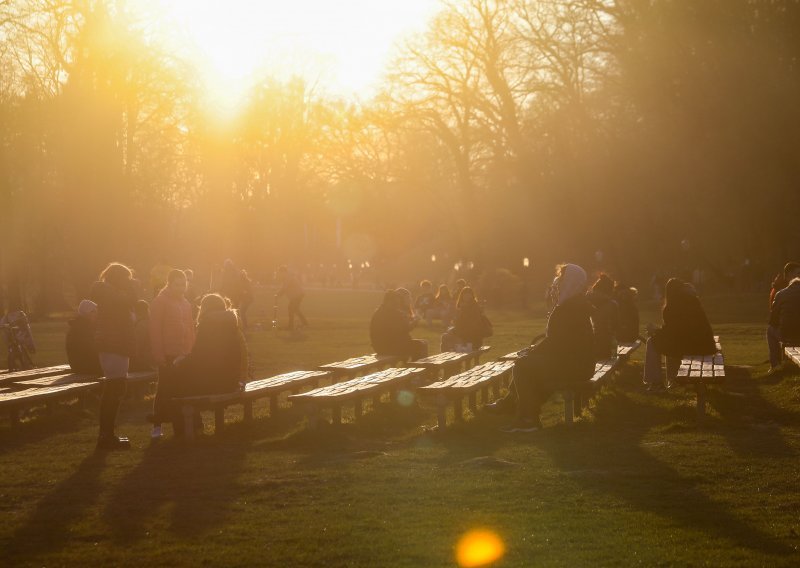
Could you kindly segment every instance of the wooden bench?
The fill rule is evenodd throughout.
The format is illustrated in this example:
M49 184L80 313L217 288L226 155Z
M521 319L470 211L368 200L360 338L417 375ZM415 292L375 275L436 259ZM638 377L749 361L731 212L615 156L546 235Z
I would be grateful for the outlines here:
M72 383L53 386L39 387L33 387L18 391L10 390L6 392L0 392L0 408L8 414L12 428L19 423L19 411L24 407L28 407L43 402L49 405L60 400L68 398L74 398L98 386L98 381L87 381L89 382Z
M420 395L434 396L437 409L437 423L440 430L445 429L447 422L447 406L452 402L454 406L454 417L456 421L463 421L463 399L467 396L470 409L477 411L477 392L481 391L481 401L484 405L489 401L489 397L498 395L504 380L511 377L514 365L514 361L497 361L481 364L459 374L447 377L442 380L418 389Z
M408 367L406 368L393 368L380 371L367 375L287 397L293 403L303 403L309 420L309 427L314 428L317 424L321 408L330 407L332 411L332 423L336 425L341 424L341 406L346 403L353 403L356 418L360 417L363 411L363 400L370 397L374 401L387 392L391 393L402 388L411 388L414 382L422 379L428 370L420 367Z
M800 366L800 347L794 346L784 346L784 353L786 358L791 361L796 365Z
M295 394L305 387L318 385L321 380L331 378L332 373L328 371L295 371L246 383L243 390L230 393L179 398L173 399L180 406L184 422L184 434L187 439L192 439L194 434L194 413L204 410L213 410L215 414L215 433L221 432L224 426L224 410L230 405L243 404L243 421L248 422L252 421L252 406L255 401L264 398L269 398L270 417L274 415L278 407L278 397L283 392L289 391Z
M618 344L617 349L617 357L627 361L632 353L636 351L643 343L641 339L637 339L635 342ZM499 358L499 360L511 361L515 361L525 355L532 347L529 346L522 349L507 354Z
M700 417L705 415L707 385L723 383L725 378L724 360L718 336L714 336L716 351L715 355L693 356L683 356L675 381L675 382L684 385L694 385L697 397L697 412Z
M395 364L399 358L392 355L383 355L372 354L353 358L342 361L320 365L317 370L331 372L333 381L349 379L363 374L387 368Z
M592 377L581 390L571 389L559 390L564 400L564 415L566 424L573 424L575 416L581 414L588 401L590 395L600 389L603 384L609 379L622 363L624 359L618 358L596 362L595 367L595 371Z
M99 377L95 376L75 373L68 373L18 381L13 384L12 388L18 387L19 388L42 387L56 386L75 383L90 382L97 381Z
M0 384L6 385L8 383L13 383L22 380L32 379L54 375L69 373L71 370L69 364L65 365L61 365L41 368L36 368L22 371L6 372L0 373Z

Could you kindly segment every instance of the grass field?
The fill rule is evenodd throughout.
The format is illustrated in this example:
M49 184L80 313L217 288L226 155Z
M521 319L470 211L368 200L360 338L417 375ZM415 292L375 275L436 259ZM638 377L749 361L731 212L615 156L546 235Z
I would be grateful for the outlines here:
M762 296L708 298L704 301L729 363L728 383L710 393L710 413L702 425L697 422L691 393L680 390L656 397L640 393L641 352L610 387L606 387L572 429L561 424L562 403L555 399L546 406L541 433L508 435L498 432L505 419L480 413L443 434L426 434L422 427L436 423L432 409L384 403L355 422L311 432L304 428L304 417L285 402L280 413L270 418L264 405L255 407L256 422L244 428L238 408L231 409L224 434L204 437L190 447L169 439L152 446L144 417L152 401L134 397L121 408L119 432L131 436L133 451L95 454L96 410L66 404L51 414L33 413L14 431L0 424L0 565L245 566L387 566L432 567L456 565L455 545L465 532L480 527L498 534L507 549L495 566L686 565L735 566L795 566L800 564L800 373L790 368L779 377L766 377L765 302ZM377 292L311 291L304 306L312 325L302 337L265 329L248 332L255 376L260 377L369 352L366 321L381 297ZM526 312L489 312L495 326L491 355L497 356L521 346L544 329L543 309ZM63 321L35 324L39 365L63 362ZM251 312L251 323L272 319L266 292ZM414 333L438 346L438 330L421 329ZM644 305L642 323L658 320L656 308Z

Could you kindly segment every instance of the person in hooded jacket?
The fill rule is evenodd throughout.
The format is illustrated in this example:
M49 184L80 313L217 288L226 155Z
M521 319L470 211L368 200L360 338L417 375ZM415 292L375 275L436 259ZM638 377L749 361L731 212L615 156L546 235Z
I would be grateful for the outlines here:
M68 321L69 328L66 337L66 347L67 357L71 370L76 373L94 376L101 376L103 372L101 367L98 353L95 343L95 337L97 313L97 305L90 300L84 299L79 304L77 317Z
M587 294L587 298L592 307L591 321L594 335L595 357L597 361L610 359L616 355L617 334L619 323L619 311L617 302L613 298L614 285L612 280L606 274L601 274Z
M649 336L646 345L643 380L649 391L663 390L665 382L662 366L662 355L667 357L667 380L676 377L682 356L693 355L713 355L716 351L716 344L711 326L698 297L692 286L678 278L670 278L665 287L662 314L663 324L659 329L649 325Z
M95 341L105 382L100 404L99 419L99 432L97 450L130 449L130 441L125 437L117 437L115 433L116 417L121 398L124 394L131 356L135 353L135 337L133 308L137 298L133 280L133 271L123 264L114 262L108 265L99 276L99 280L92 285L90 297L97 305L97 319L95 335Z
M539 416L541 407L554 391L562 389L579 389L585 386L594 373L595 364L593 332L590 317L592 308L586 298L585 291L587 279L586 273L580 266L573 264L558 265L552 288L552 297L555 305L548 319L545 338L531 348L515 363L514 376L509 392L506 397L486 406L487 410L504 413L516 412L516 421L502 431L509 432L531 432L542 428Z
M413 339L409 333L414 324L408 320L408 307L402 295L396 290L387 290L381 304L374 313L370 322L370 338L372 347L378 355L392 355L411 360L415 360L426 357L428 350L426 341L421 339Z

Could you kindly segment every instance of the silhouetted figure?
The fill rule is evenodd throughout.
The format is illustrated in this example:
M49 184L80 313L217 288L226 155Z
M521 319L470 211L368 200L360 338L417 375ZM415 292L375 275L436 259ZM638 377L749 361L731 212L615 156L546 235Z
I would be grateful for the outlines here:
M457 298L453 298L447 285L442 283L438 289L435 297L433 306L428 312L427 316L429 327L434 319L440 319L445 328L449 326L455 316L456 310Z
M660 328L648 327L649 336L646 347L643 379L649 390L661 390L665 387L662 365L662 355L667 357L667 380L676 377L682 356L709 355L716 353L716 347L711 326L693 287L679 278L670 278L665 287L665 298L662 313L663 323Z
M128 438L116 436L114 431L117 412L121 398L124 394L131 356L135 353L135 332L133 310L136 298L131 268L119 263L111 263L101 273L98 280L92 287L90 297L97 305L97 321L95 338L101 366L105 379L104 389L100 404L98 450L126 449L131 446Z
M419 292L414 304L414 309L418 319L428 319L429 326L432 322L428 318L428 312L434 307L435 297L433 290L433 286L431 282L427 280L422 280L419 285Z
M135 321L136 350L134 355L131 359L130 366L130 371L154 371L157 367L153 358L150 335L150 314L149 305L145 300L139 299L134 306Z
M277 276L281 284L281 287L276 294L277 297L286 296L288 300L288 329L294 330L294 321L296 316L300 321L301 326L308 326L308 321L300 309L300 306L304 298L304 292L298 276L292 272L285 266L281 266L278 270Z
M407 307L402 297L397 291L389 290L385 293L382 303L373 314L370 324L370 339L373 348L378 355L394 355L406 360L416 360L427 356L427 342L420 339L413 339L410 334L412 326L408 317Z
M9 371L32 369L35 365L30 355L36 352L36 348L28 318L25 312L18 306L12 306L0 321L4 331L7 347L7 363Z
M774 372L781 364L783 355L782 350L784 345L800 346L800 263L790 262L785 265L783 273L784 281L777 284L787 283L783 289L775 290L777 283L773 283L773 299L771 305L767 335L770 363L771 367L770 372Z
M483 340L493 334L493 327L480 306L471 287L464 287L457 302L457 311L455 316L453 328L442 335L441 351L451 351L459 346L470 351L478 349L482 346Z
M587 294L587 298L592 307L591 319L594 336L594 353L597 361L610 359L616 355L617 335L619 320L619 311L617 303L613 297L614 288L613 281L606 274L600 274L590 290Z
M248 274L243 268L240 272L240 302L238 306L238 314L242 324L243 329L248 329L247 311L254 299L254 292L253 283Z
M163 287L167 284L167 279L172 268L165 259L160 259L158 263L151 269L150 276L150 285L154 299Z
M99 377L103 374L95 341L97 310L97 305L90 300L85 299L80 302L76 317L68 321L68 329L66 337L66 347L67 357L71 370L76 373Z
M638 305L637 304L638 292L635 288L626 286L618 282L615 286L615 290L614 294L619 310L619 320L617 328L617 341L621 343L631 343L636 341L639 337L640 322Z

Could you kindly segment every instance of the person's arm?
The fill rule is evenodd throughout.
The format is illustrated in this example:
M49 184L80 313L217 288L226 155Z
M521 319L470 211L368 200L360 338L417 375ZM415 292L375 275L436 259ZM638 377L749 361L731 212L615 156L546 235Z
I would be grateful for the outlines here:
M783 294L779 291L775 296L771 306L769 317L769 325L777 328L780 324L780 320L781 312L783 301Z

